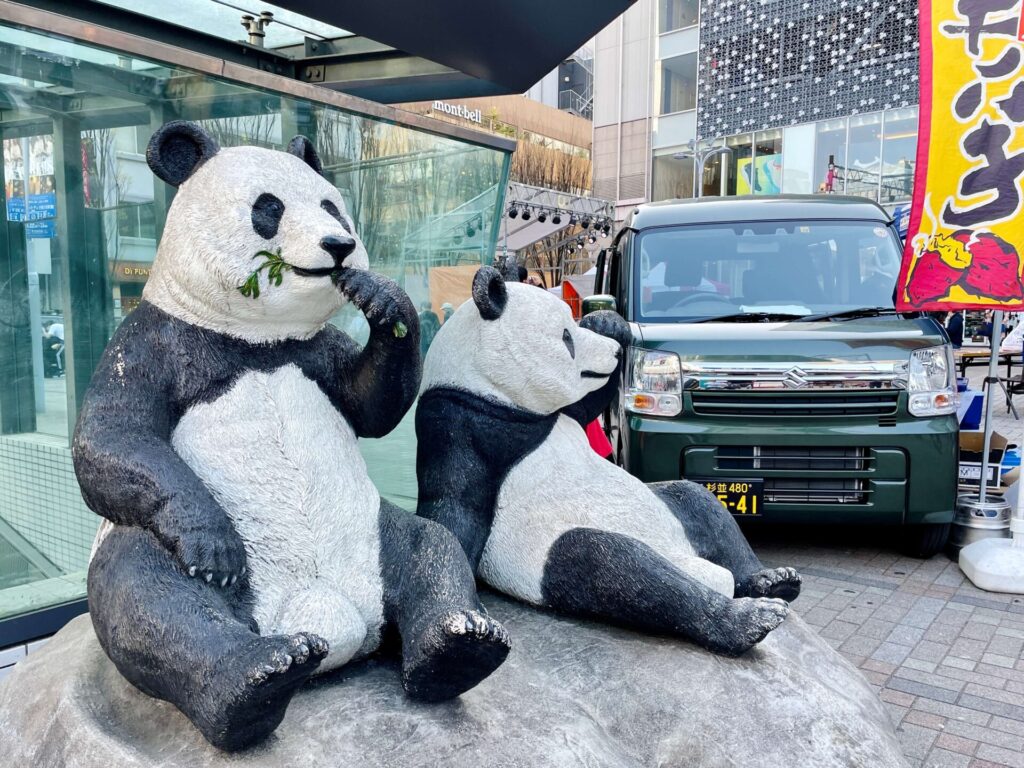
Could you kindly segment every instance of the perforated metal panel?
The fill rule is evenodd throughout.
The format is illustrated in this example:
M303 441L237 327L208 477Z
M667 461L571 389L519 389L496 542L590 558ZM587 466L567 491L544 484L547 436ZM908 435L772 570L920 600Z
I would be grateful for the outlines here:
M698 92L698 134L703 139L916 104L918 99L918 13L916 0L701 0L701 33Z

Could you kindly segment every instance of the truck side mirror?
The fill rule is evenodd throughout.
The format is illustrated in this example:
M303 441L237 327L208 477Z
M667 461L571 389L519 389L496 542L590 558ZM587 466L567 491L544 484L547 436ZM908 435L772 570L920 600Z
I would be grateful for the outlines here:
M616 298L609 294L597 294L582 299L582 315L585 316L595 311L604 310L617 311Z

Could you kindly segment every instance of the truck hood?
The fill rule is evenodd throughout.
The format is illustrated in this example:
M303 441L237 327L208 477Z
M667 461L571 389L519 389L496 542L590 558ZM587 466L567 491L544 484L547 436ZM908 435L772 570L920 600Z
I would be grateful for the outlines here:
M632 324L635 339L642 347L677 352L683 360L732 362L749 361L771 362L884 361L907 360L912 350L941 344L946 341L934 321L926 318L910 319L890 316L806 323L792 321L763 323L758 322L645 324Z

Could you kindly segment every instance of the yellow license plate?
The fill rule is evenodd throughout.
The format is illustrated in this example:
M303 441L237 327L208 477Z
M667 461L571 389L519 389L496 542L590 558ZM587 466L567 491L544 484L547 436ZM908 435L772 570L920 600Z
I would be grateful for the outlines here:
M729 512L738 517L752 517L761 516L763 512L763 480L745 480L731 479L726 481L707 479L691 479L706 488L719 499Z

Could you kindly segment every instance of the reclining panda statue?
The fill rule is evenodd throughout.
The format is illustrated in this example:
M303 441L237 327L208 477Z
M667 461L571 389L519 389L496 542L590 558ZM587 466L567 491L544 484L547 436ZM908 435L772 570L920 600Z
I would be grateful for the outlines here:
M72 445L76 471L87 505L104 518L88 573L89 608L99 642L120 672L141 691L175 704L215 746L231 751L256 743L277 727L295 690L314 673L332 670L379 647L384 631L396 630L401 637L403 686L410 696L432 701L455 697L499 667L510 647L506 632L484 610L477 597L474 576L457 541L441 526L398 509L381 499L367 474L356 437L379 437L391 431L415 400L420 374L417 313L397 284L368 270L368 258L338 191L322 176L319 158L306 138L295 137L284 152L248 147L222 149L196 123L172 122L157 131L147 148L147 162L158 177L177 188L143 300L121 325L106 349L83 404ZM348 300L365 315L371 331L364 349L326 321Z
M499 271L486 266L477 272L469 300L442 326L427 355L417 412L419 515L447 526L459 539L479 577L490 586L526 602L653 632L682 636L720 654L736 657L755 645L788 616L788 602L798 595L801 579L792 568L764 569L724 506L703 488L684 480L646 485L590 449L583 427L604 410L617 392L621 355L631 336L627 323L612 312L592 313L577 327L566 304L542 289L519 283L505 283Z

